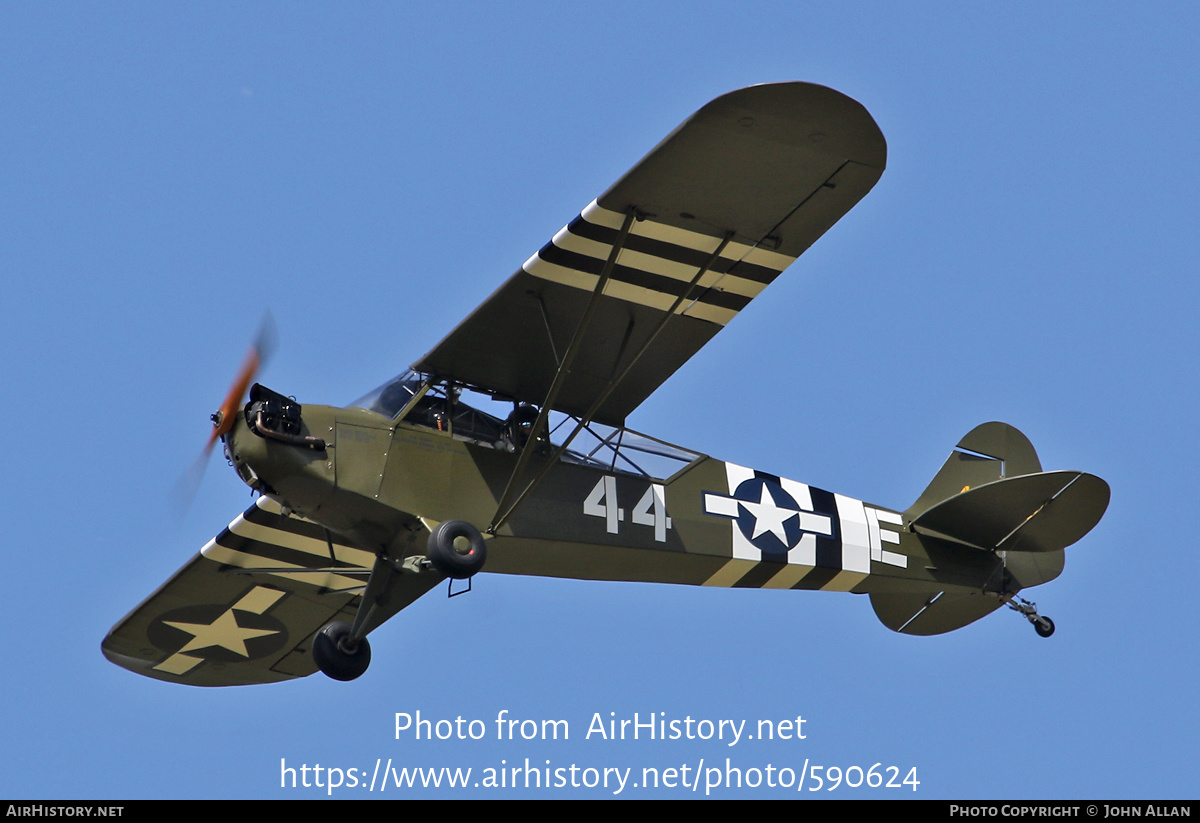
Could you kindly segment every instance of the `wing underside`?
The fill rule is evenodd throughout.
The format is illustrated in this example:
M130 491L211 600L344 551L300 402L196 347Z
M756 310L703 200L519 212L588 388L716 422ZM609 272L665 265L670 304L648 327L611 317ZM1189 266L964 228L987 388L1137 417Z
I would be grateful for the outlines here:
M116 664L149 677L197 686L219 686L274 682L304 676L317 671L309 652L313 634L333 619L352 621L375 556L345 543L312 521L282 515L276 503L260 497L159 589L112 629L101 645L105 656ZM412 602L440 578L424 576L401 576L389 598L389 616Z
M786 83L750 87L719 97L696 113L559 233L413 368L538 404L546 397L595 291L603 281L570 371L552 404L555 409L616 425L764 289L775 277L868 192L885 168L886 146L878 127L860 104L837 92L812 84Z

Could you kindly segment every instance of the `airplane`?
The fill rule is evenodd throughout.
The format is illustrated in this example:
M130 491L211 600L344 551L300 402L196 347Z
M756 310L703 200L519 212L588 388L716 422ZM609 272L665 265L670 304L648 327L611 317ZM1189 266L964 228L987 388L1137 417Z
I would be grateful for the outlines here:
M101 645L108 660L147 677L202 687L284 681L320 671L342 682L360 677L370 663L369 633L445 580L450 596L467 593L477 572L705 586L839 591L866 594L884 626L907 635L935 635L964 627L1007 604L1048 638L1055 625L1019 594L1062 573L1066 549L1100 521L1110 498L1106 481L1082 471L1044 471L1029 439L1007 423L987 422L964 435L925 491L906 510L887 508L677 446L626 428L627 417L873 187L885 169L887 148L881 131L861 103L814 83L787 82L747 87L718 97L696 112L550 240L454 330L403 373L345 408L306 404L255 383L242 403L263 352L255 349L214 419L209 448L218 440L240 479L259 495L253 504L111 630Z

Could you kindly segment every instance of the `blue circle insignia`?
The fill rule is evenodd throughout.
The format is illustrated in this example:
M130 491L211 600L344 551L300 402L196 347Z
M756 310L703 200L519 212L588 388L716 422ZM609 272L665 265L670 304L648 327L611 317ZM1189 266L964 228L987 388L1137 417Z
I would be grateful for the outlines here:
M740 483L732 496L738 501L738 516L735 521L745 538L764 554L764 559L774 559L785 563L787 553L798 544L803 533L800 527L800 507L794 498L776 481L768 478L754 477Z

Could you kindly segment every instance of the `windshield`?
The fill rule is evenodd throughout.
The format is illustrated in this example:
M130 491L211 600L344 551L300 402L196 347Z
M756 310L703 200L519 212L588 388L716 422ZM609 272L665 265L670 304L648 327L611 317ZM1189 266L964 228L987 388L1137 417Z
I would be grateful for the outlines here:
M409 370L348 405L376 412L393 419L416 394L424 382L424 376Z

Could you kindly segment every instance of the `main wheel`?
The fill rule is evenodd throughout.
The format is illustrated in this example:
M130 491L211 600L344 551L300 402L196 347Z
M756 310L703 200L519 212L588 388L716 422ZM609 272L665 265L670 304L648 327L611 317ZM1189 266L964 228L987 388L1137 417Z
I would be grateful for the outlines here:
M441 523L431 532L428 542L427 555L432 565L440 572L451 578L458 579L467 579L480 571L486 560L486 544L480 532L472 525L464 521L449 520Z
M348 643L351 633L351 626L343 622L333 622L324 627L315 635L312 647L312 656L319 669L330 678L341 681L349 681L355 679L364 673L369 665L371 657L369 642L364 638L351 648Z
M1035 630L1040 637L1049 637L1055 632L1055 625L1051 619L1043 616L1039 616L1033 622Z

